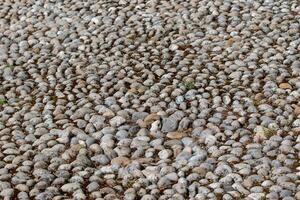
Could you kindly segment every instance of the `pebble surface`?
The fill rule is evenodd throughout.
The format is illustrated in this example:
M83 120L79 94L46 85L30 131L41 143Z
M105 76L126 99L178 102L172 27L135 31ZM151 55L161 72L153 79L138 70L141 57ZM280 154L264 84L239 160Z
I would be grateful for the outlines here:
M119 200L150 200L185 199L198 200L217 199L232 200L236 199L257 200L269 199L300 200L300 8L299 1L209 0L174 1L164 0L116 0L112 1L98 0L79 1L75 0L54 1L31 0L14 2L2 0L0 9L0 199L47 200L76 199Z

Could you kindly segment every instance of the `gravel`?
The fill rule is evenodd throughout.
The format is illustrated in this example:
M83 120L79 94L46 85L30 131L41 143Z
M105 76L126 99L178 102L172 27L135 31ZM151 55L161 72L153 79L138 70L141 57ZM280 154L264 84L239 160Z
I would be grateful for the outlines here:
M162 200L167 199L247 199L251 200L268 199L300 200L299 178L300 174L300 61L299 2L295 0L283 1L221 1L197 0L185 1L127 0L113 1L94 0L80 1L71 0L57 1L30 0L26 1L2 1L0 12L0 199L31 199L44 200L75 199L79 200L90 199Z

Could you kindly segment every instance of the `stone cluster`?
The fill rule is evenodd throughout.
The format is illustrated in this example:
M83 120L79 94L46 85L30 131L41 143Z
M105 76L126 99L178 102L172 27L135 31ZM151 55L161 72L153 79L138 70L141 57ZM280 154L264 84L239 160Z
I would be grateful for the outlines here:
M169 199L180 200L236 199L259 200L267 199L300 200L300 6L297 0L149 0L62 0L15 0L1 0L0 12L0 199L41 200L85 199L108 200L165 200Z

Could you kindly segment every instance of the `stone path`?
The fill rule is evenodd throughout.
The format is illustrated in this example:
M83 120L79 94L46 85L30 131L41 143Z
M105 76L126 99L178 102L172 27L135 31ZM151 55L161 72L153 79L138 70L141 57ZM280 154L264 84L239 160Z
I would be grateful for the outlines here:
M82 200L124 200L184 200L222 200L260 200L267 199L300 200L300 6L297 0L153 0L55 0L1 0L0 8L0 200L63 200L67 199Z

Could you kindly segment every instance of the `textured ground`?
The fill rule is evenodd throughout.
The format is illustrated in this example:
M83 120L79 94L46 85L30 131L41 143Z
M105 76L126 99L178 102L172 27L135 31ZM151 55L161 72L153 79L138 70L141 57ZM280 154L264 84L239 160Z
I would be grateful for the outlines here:
M300 200L300 194L300 24L300 2L295 0L164 0L117 0L0 0L0 199L9 200L18 199L57 200L68 199L141 200L188 199L195 200L220 199L229 200L233 199L260 200L267 199Z

